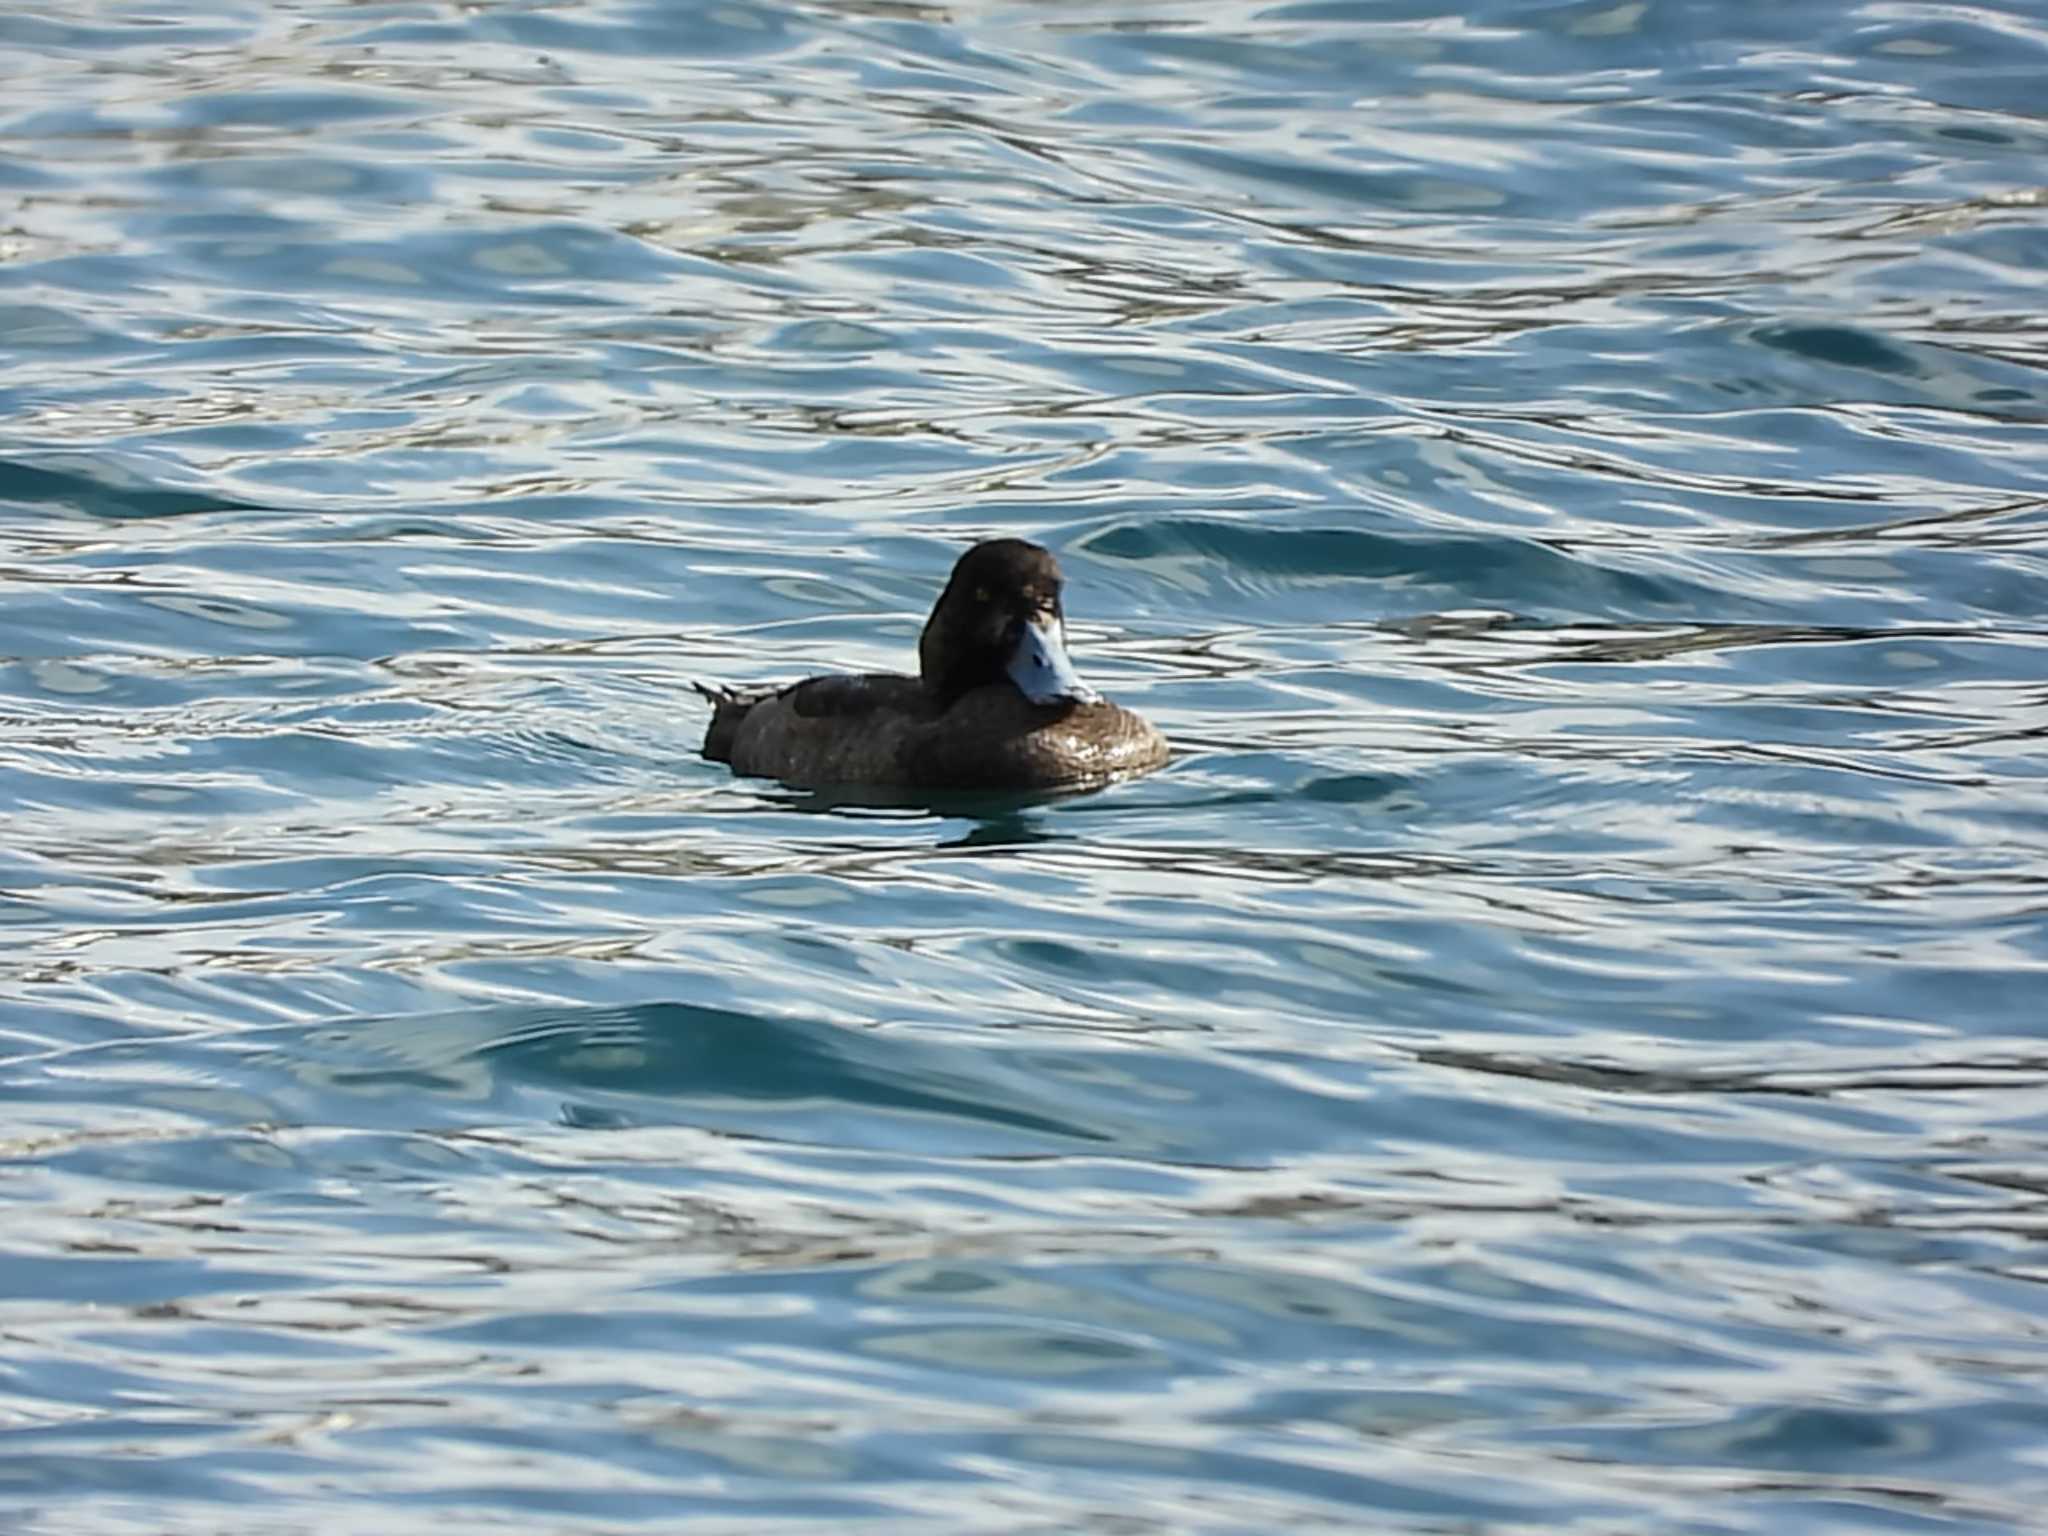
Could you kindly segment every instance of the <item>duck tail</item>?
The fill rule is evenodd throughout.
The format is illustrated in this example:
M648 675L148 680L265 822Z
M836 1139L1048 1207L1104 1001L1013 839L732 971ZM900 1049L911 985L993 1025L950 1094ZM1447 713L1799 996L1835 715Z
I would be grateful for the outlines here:
M706 760L730 763L735 737L748 712L761 695L723 686L707 684L692 680L690 688L713 705L713 714L700 751Z

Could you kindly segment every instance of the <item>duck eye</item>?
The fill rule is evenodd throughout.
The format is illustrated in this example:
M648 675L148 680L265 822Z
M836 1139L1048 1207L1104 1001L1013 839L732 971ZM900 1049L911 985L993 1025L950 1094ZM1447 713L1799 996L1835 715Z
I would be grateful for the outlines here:
M991 601L991 595L989 589L984 586L976 587L974 595L978 603L986 604Z

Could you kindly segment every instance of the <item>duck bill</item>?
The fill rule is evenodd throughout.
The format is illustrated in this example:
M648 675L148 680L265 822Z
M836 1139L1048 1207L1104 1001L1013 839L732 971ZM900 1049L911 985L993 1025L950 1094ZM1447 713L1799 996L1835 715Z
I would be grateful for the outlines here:
M1067 702L1083 704L1098 703L1102 696L1079 678L1066 652L1057 618L1041 617L1025 622L1006 668L1009 678L1031 703L1045 705Z

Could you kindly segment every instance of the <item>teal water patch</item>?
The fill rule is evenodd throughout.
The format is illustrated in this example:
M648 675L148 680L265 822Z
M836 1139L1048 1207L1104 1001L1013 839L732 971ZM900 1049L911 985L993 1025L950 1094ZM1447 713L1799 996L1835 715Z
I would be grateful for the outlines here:
M85 517L112 518L174 517L198 513L255 510L193 486L188 489L162 484L163 473L112 463L57 459L42 464L0 461L0 501Z
M1169 583L1197 590L1229 585L1267 602L1283 590L1309 613L1357 614L1369 603L1386 604L1389 618L1450 608L1524 606L1534 614L1603 612L1645 619L1661 613L1706 617L1702 610L1735 606L1704 586L1603 569L1596 558L1558 550L1530 540L1420 537L1409 531L1374 532L1356 527L1282 527L1153 517L1140 524L1122 524L1093 535L1080 546L1087 554L1143 567Z

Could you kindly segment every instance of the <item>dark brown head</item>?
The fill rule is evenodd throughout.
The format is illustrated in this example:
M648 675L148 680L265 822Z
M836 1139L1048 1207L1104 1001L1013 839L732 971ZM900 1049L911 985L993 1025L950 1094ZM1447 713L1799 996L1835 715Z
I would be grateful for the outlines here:
M1050 551L1019 539L999 539L976 544L960 558L921 635L919 647L921 677L926 689L943 709L970 689L1005 682L1039 704L1092 703L1101 697L1079 679L1066 655L1061 573Z

